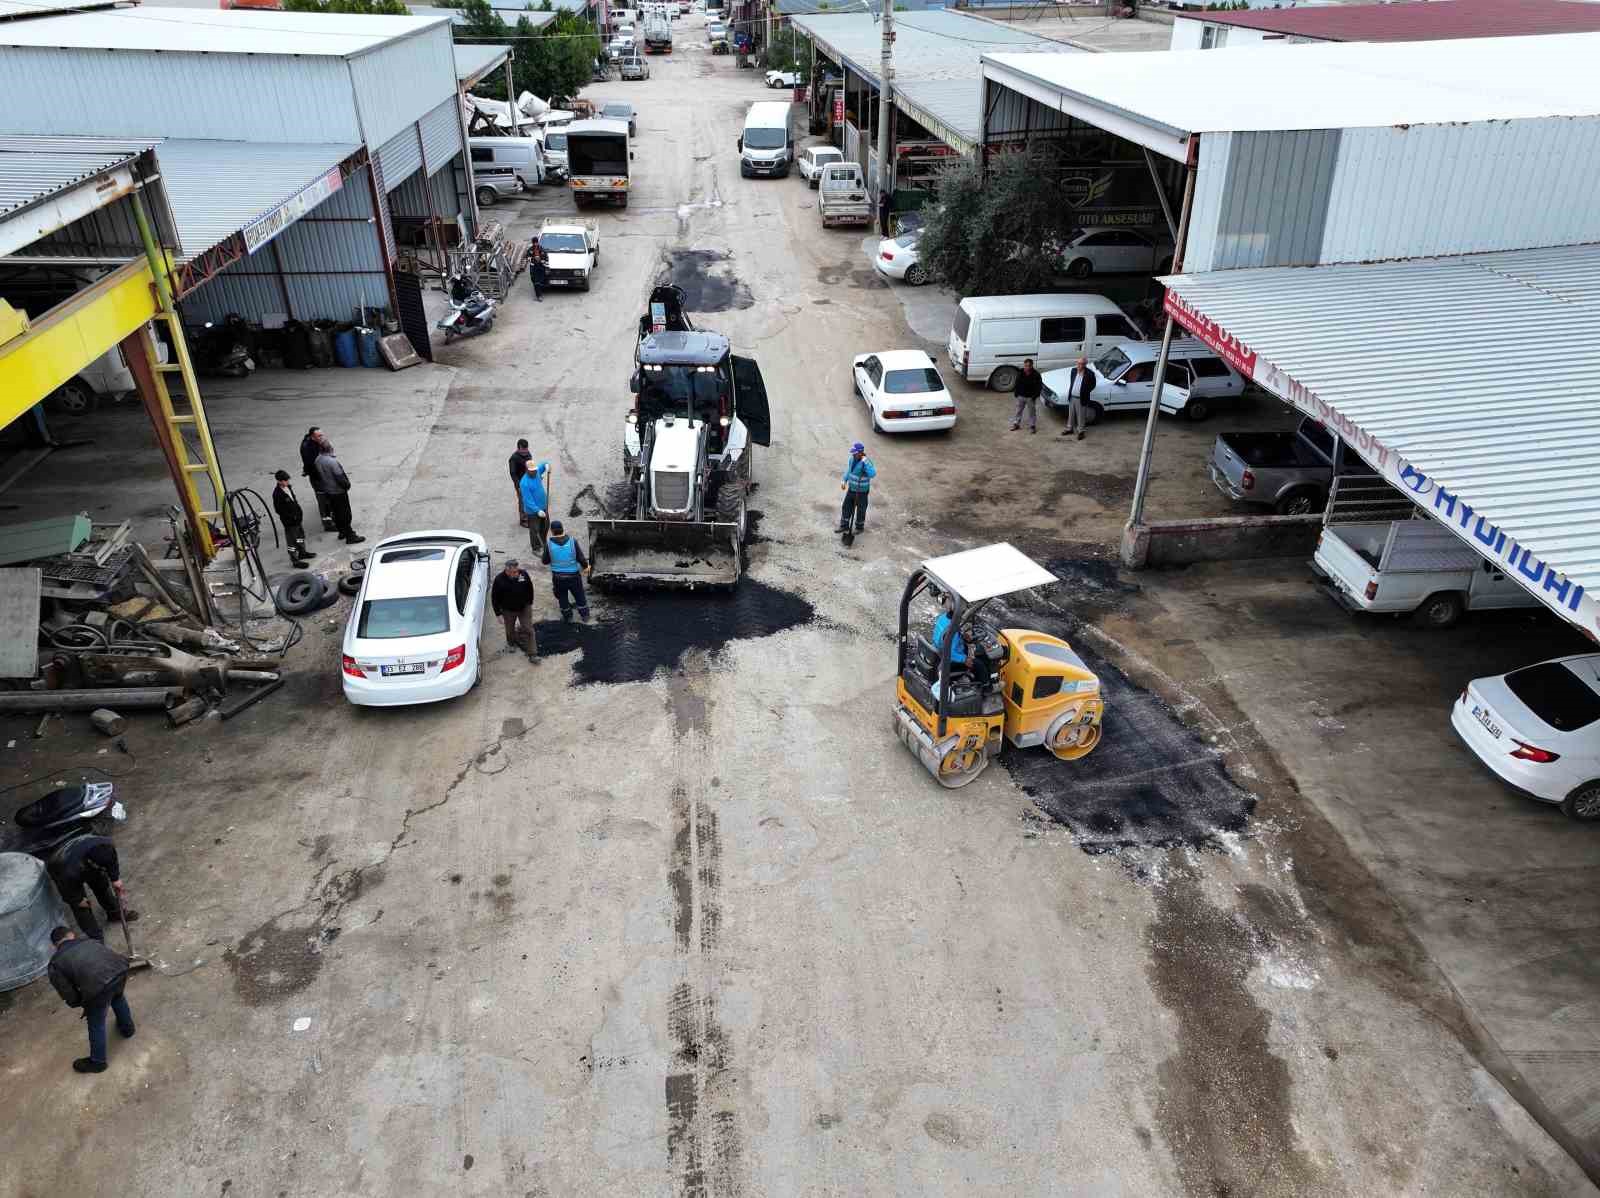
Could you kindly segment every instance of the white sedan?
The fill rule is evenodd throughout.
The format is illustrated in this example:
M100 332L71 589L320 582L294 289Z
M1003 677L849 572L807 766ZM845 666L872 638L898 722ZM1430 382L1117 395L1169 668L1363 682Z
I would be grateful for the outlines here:
M1451 723L1463 742L1504 782L1532 798L1558 805L1567 816L1585 822L1600 820L1600 653L1555 659L1468 683L1453 709Z
M798 70L768 70L765 76L766 86L770 88L792 88L797 86L804 80L804 73Z
M912 231L882 240L879 244L873 262L874 269L887 277L902 280L909 285L918 286L926 284L929 280L926 268L921 265L917 249L920 232Z
M428 703L454 698L469 691L482 676L482 658L479 644L490 582L490 556L483 536L460 530L432 530L387 537L371 551L344 635L342 650L342 681L346 699L359 706L393 706Z
M956 424L957 403L946 387L932 359L921 350L896 350L860 355L853 360L853 383L855 392L868 406L874 431L887 432L948 430Z
M1170 269L1173 251L1170 242L1153 239L1136 230L1125 228L1088 228L1077 231L1066 243L1061 252L1061 263L1067 275L1075 279L1086 279L1092 274L1121 273L1164 274Z
M824 144L806 147L799 152L797 163L800 176L806 180L811 188L816 189L819 184L821 172L824 167L845 161L842 152L836 148Z

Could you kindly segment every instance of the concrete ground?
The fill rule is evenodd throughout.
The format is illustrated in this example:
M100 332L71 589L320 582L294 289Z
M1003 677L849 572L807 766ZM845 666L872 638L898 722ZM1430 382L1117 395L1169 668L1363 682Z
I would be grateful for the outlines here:
M8 1193L277 1195L502 1194L1575 1194L1595 1191L1539 1120L1593 1134L1593 903L1581 880L1600 858L1595 837L1493 787L1453 743L1444 712L1462 679L1565 648L1561 631L1513 619L1426 638L1400 625L1353 623L1304 584L1301 564L1255 562L1128 577L1113 564L1140 422L1113 419L1083 443L1006 431L1008 401L963 387L961 425L947 437L875 439L848 383L851 353L916 342L893 292L869 276L857 234L820 230L813 195L796 180L740 180L732 141L760 78L683 44L646 82L594 89L641 106L637 194L628 211L599 213L603 255L591 294L515 295L492 334L452 347L448 364L401 373L326 371L207 388L232 485L290 461L306 425L327 427L352 473L358 526L369 535L448 525L481 529L497 554L526 550L501 471L518 434L554 463L555 506L580 526L615 479L635 317L656 278L685 284L696 319L759 358L774 402L774 446L757 457L759 535L735 597L597 597L595 625L564 629L541 593L541 664L492 655L484 685L455 704L411 710L357 711L342 701L335 662L343 605L309 620L285 690L220 728L136 719L124 759L72 721L41 741L17 718L0 728L0 785L77 776L83 762L114 771L132 817L117 833L145 948L165 967L131 981L138 1038L112 1041L110 1072L80 1078L81 1026L42 983L0 998L0 1073L12 1094ZM1050 563L1064 584L1003 614L1069 637L1101 674L1110 702L1105 743L1079 763L1016 752L962 791L942 791L896 742L889 722L897 594L918 558L1003 537ZM99 416L101 443L5 495L21 520L35 503L143 512L167 501L135 412ZM1162 426L1153 514L1178 515L1213 502L1197 465L1221 422ZM868 533L847 550L830 534L846 448L869 439L879 470ZM554 189L497 212L524 230L571 199ZM1232 415L1241 426L1284 419L1263 407Z

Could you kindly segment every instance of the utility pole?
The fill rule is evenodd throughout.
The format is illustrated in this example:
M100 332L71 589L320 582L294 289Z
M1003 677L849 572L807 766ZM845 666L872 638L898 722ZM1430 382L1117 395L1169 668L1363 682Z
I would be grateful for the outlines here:
M893 91L893 0L881 0L881 33L878 144L877 148L880 204L883 196L892 193L891 131L894 118Z

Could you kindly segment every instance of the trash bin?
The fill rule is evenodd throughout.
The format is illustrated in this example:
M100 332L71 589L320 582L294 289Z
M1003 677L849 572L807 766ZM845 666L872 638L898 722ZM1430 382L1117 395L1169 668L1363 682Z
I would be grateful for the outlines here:
M41 976L46 972L52 952L49 933L56 925L75 927L70 914L49 880L44 864L30 855L21 853L0 853L0 992L17 988Z
M348 368L359 367L360 361L356 332L353 327L344 326L334 333L333 339L334 357L338 366Z
M379 345L379 335L376 329L368 327L359 327L355 330L358 340L360 363L363 367L370 368L380 367L384 364L381 355Z
M324 320L313 321L308 333L308 339L311 361L314 367L325 368L333 366L334 358L332 336L333 322Z

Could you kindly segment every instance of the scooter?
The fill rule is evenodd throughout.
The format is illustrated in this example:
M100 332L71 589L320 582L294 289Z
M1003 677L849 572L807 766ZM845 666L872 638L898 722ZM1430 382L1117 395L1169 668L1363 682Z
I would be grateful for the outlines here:
M195 339L196 364L202 374L237 378L248 377L255 369L256 363L252 354L253 338L245 321L236 314L229 314L220 325L207 321Z
M109 831L110 823L124 821L127 817L126 808L115 797L114 784L107 782L88 782L55 790L18 810L14 817L15 827L0 836L0 847L3 851L28 853L41 859L47 859L64 844L81 836Z
M436 327L443 332L447 343L459 337L471 337L490 331L493 326L496 305L462 275L451 277L450 296L452 312L441 320Z

